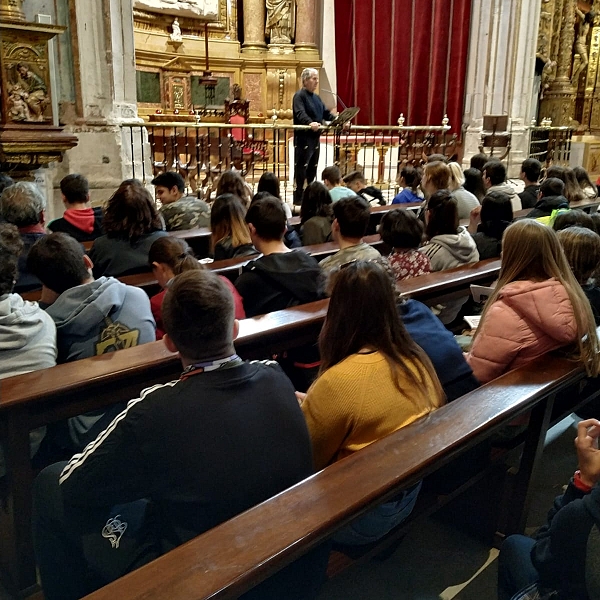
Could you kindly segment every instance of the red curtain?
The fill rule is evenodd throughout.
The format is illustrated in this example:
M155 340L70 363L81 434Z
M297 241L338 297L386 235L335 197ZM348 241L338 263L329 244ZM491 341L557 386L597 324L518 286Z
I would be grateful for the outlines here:
M444 114L448 115L453 132L459 132L462 120L468 46L471 0L335 0L336 28L337 93L346 104L361 107L358 119L359 124L395 124L401 112L405 115L405 125L441 125Z

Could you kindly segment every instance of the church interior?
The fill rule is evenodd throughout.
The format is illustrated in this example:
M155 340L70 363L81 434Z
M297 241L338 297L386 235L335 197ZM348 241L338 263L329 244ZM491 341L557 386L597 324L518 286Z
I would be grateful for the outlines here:
M395 207L419 217L419 240L429 235L428 163L459 165L456 188L468 187L464 177L483 154L480 180L490 179L490 162L502 164L502 181L490 183L517 198L535 184L535 202L513 206L502 230L540 206L543 194L537 180L528 179L527 160L537 163L540 184L579 167L590 184L571 199L567 182L556 195L565 201L543 215L551 229L562 209L583 213L597 228L600 178L600 7L592 0L87 0L0 0L0 177L32 184L44 199L44 225L63 218L67 205L61 182L77 173L86 179L87 208L101 214L126 183L143 189L159 216L167 205L159 190L170 173L183 183L181 193L203 204L206 220L173 233L200 262L235 290L251 258L268 253L256 244L251 201L265 175L275 173L288 229L301 233L307 219L304 182L354 189L339 178L358 178L382 200L369 196L370 225L355 239L390 257L398 248L384 238L383 227ZM592 419L600 388L579 354L557 355L558 343L529 363L488 382L403 428L317 473L137 570L86 596L92 599L297 598L295 594L243 596L318 548L349 522L424 480L413 515L384 538L355 553L333 550L316 600L472 600L498 597L499 547L510 534L535 535L578 464L573 440L583 419ZM80 415L103 411L137 397L142 389L178 378L181 370L177 348L152 340L145 351L116 343L114 353L33 372L3 373L3 301L17 293L0 288L0 600L54 598L43 591L31 531L34 482L43 465L30 460L30 434ZM472 299L477 292L498 301L493 287L506 276L497 239L497 254L434 269L397 286L398 303L420 301L438 317L467 355L488 311ZM294 302L268 314L246 312L235 346L241 357L255 362L277 358L297 366L293 353L324 337L328 302L324 292L318 301ZM247 252L218 259L215 208L223 180L233 171L242 180ZM145 259L142 269L127 271L120 280L149 294L165 294L181 271L161 280L160 260ZM335 197L327 211L328 236L308 244L319 262L344 249ZM298 118L298 95L315 74L319 84L310 96L332 119ZM588 581L585 595L513 595L512 600L599 599L600 583ZM457 212L452 231L481 232L481 215ZM38 284L20 292L24 301L46 305L48 288L40 276ZM476 324L464 324L465 308L446 323L442 318L446 306L456 302L477 311ZM97 272L92 239L79 240L96 279L112 274ZM584 282L570 274L565 288L572 284L594 286L600 255ZM300 165L300 140L316 140L308 163ZM3 193L0 187L0 255L7 251L3 243ZM580 350L586 306L584 317L576 315L579 337L568 341ZM391 204L409 187L414 193L406 206ZM600 425L589 424L588 438L598 442ZM333 166L338 180L329 185L325 171ZM593 495L599 488L583 483L579 490ZM444 477L461 481L447 490ZM355 353L375 352L367 343Z

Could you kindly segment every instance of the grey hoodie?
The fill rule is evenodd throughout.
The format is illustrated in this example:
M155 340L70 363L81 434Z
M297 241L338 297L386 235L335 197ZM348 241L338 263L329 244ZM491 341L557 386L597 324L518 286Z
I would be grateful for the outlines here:
M0 296L0 379L7 377L51 367L56 364L57 347L56 338L56 329L52 320L36 303L24 301L20 295L12 293ZM30 434L30 454L33 458L45 435L46 427L33 430ZM5 474L4 455L0 445L0 478Z
M419 250L431 259L431 272L451 269L466 264L477 262L479 259L479 255L476 244L472 237L468 232L465 227L459 226L456 234L449 234L434 236L429 243Z
M126 285L112 277L101 277L93 282L74 287L62 293L55 302L46 309L56 324L58 335L58 363L66 362L103 354L149 342L155 341L155 322L151 312L149 298L142 289Z
M513 212L520 210L522 210L522 202L514 187L507 183L492 186L487 190L486 195L493 191L498 191L502 192L506 194L510 197Z

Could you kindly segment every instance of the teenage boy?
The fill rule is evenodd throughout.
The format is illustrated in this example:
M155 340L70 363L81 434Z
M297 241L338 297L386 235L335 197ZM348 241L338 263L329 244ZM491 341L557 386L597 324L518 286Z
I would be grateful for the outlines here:
M521 200L522 208L533 208L538 200L539 184L539 180L542 168L542 164L536 159L532 158L528 158L523 161L521 168L520 179L524 182L525 186L524 191L518 194Z
M312 454L307 428L291 383L274 361L244 361L236 355L233 343L238 331L231 293L219 277L209 271L195 270L176 276L165 297L162 309L166 333L163 340L168 350L179 352L184 371L178 380L144 390L83 453L74 456L67 464L51 465L40 474L35 484L33 528L36 554L45 600L71 600L82 596L297 483L312 473ZM289 586L255 598L274 598L303 593L316 581L305 571L294 581L291 573L282 572L282 584Z
M210 207L206 202L191 196L184 196L185 188L185 183L183 178L179 173L167 171L160 174L150 182L155 186L156 195L162 204L159 214L163 217L167 231L184 230L202 227L210 227Z
M102 210L99 206L94 208L90 207L89 187L88 180L81 174L69 174L60 181L61 194L65 210L63 217L55 219L48 224L48 229L52 232L63 232L71 236L80 242L92 241L103 234L102 227Z
M246 316L250 317L317 300L322 297L322 272L316 260L302 250L291 250L284 244L284 236L286 229L286 218L281 202L273 198L264 198L252 204L247 213L246 217L253 245L263 256L249 263L243 270L235 285L243 300Z

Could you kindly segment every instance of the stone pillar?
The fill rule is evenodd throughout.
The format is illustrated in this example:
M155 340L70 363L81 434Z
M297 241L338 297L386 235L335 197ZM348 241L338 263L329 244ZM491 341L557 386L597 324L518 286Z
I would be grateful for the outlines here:
M570 0L565 0L562 9L562 14L557 61L556 77L545 94L540 109L540 118L551 118L553 126L569 126L574 116L576 91L571 82L572 56L575 34L575 3Z
M243 19L244 41L242 47L242 52L247 53L261 53L266 51L265 34L266 12L265 0L243 0Z
M535 113L535 100L533 92L537 38L540 10L540 0L523 2L519 0L474 0L472 9L466 89L464 122L465 134L465 161L479 150L484 115L509 115L509 129L512 135L511 149L509 157L509 177L518 175L520 164L528 152L528 127Z
M316 33L317 17L316 4L315 0L297 0L296 7L296 20L295 47L297 52L302 51L316 52L317 48L316 41Z

